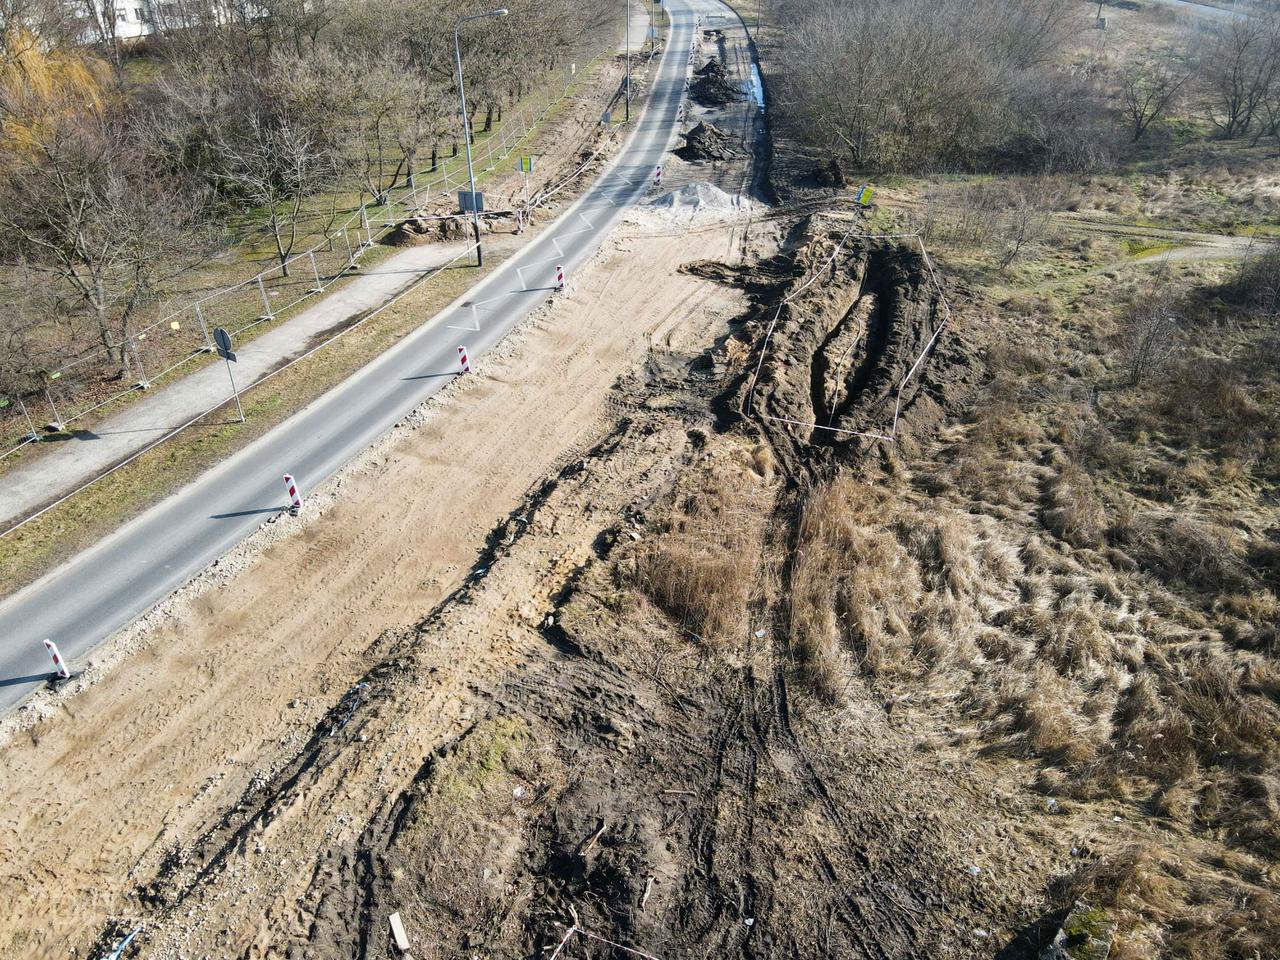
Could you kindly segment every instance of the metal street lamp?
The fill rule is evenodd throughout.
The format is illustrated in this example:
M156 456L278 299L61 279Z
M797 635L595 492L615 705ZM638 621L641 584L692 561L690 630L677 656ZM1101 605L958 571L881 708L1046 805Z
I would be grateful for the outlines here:
M626 61L625 95L624 118L628 123L630 118L629 114L631 95L631 68L630 45L630 24L631 0L623 0L623 8L625 21L626 49L625 57Z
M464 141L470 186L472 215L478 267L483 265L476 185L472 159L471 142L471 134L466 104L460 52L459 32L461 25L467 22L480 19L506 17L510 11L505 7L477 15L460 17L455 23L455 58L458 80L461 110L464 128Z

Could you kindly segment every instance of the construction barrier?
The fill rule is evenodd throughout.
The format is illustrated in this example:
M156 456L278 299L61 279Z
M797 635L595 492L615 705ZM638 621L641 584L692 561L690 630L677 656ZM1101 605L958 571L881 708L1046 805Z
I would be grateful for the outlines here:
M302 505L302 499L299 493L293 476L289 474L285 474L283 478L291 502L290 511L292 515L298 515Z
M45 639L43 643L53 662L58 677L63 680L70 678L71 674L56 645L51 639Z

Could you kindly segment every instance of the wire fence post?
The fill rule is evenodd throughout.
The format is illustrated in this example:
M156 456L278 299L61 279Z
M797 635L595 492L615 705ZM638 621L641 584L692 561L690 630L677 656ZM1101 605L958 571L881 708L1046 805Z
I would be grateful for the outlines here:
M352 264L354 261L354 254L346 227L342 228L342 236L348 252L348 265Z
M201 329L205 344L203 350L210 353L214 348L199 300L193 304L197 319Z
M140 354L139 343L137 339L129 340L129 346L132 350L136 362L138 367L139 379L136 386L144 390L149 389L150 383L146 375L145 368Z
M315 285L310 292L317 293L323 292L324 288L315 255L313 251L308 253L313 270Z
M47 382L44 386L45 397L53 412L54 416L53 422L50 424L56 432L61 432L65 429L65 424L59 414L51 394Z
M29 412L24 403L20 397L15 397L19 407L28 426L29 431L28 435L28 439L34 442L38 442L40 438Z
M270 301L263 282L262 275L258 275L256 279L257 285L263 301L265 311L264 315L258 318L260 320L270 320L275 318L272 309Z

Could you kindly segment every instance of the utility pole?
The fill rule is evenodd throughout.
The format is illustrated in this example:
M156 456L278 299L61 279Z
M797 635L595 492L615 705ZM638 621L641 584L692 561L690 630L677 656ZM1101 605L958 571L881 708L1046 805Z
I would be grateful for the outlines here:
M464 139L471 197L471 208L478 266L483 266L483 260L477 195L471 148L471 133L465 98L465 91L460 53L459 31L462 24L471 21L480 19L506 17L510 11L504 7L477 15L460 17L455 23L455 60L458 78L461 111L464 129Z
M629 122L629 111L631 96L631 68L630 45L630 6L631 0L623 0L623 6L625 22L626 44L626 67L624 113L624 121Z

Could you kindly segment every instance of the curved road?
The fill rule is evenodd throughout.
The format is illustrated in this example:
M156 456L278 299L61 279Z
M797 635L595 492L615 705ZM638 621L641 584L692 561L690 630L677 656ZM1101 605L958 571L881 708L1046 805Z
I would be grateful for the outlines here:
M465 343L472 357L482 355L552 293L556 264L563 264L570 275L589 258L621 216L624 208L642 197L673 138L697 15L724 8L715 0L671 0L672 29L645 112L617 158L584 195L548 229L454 304L340 385L216 468L52 573L0 603L0 711L13 707L46 679L52 667L41 640L52 637L72 666L104 639L151 608L256 529L266 516L286 506L281 475L292 472L304 491L321 483L446 383L458 368L457 345Z

